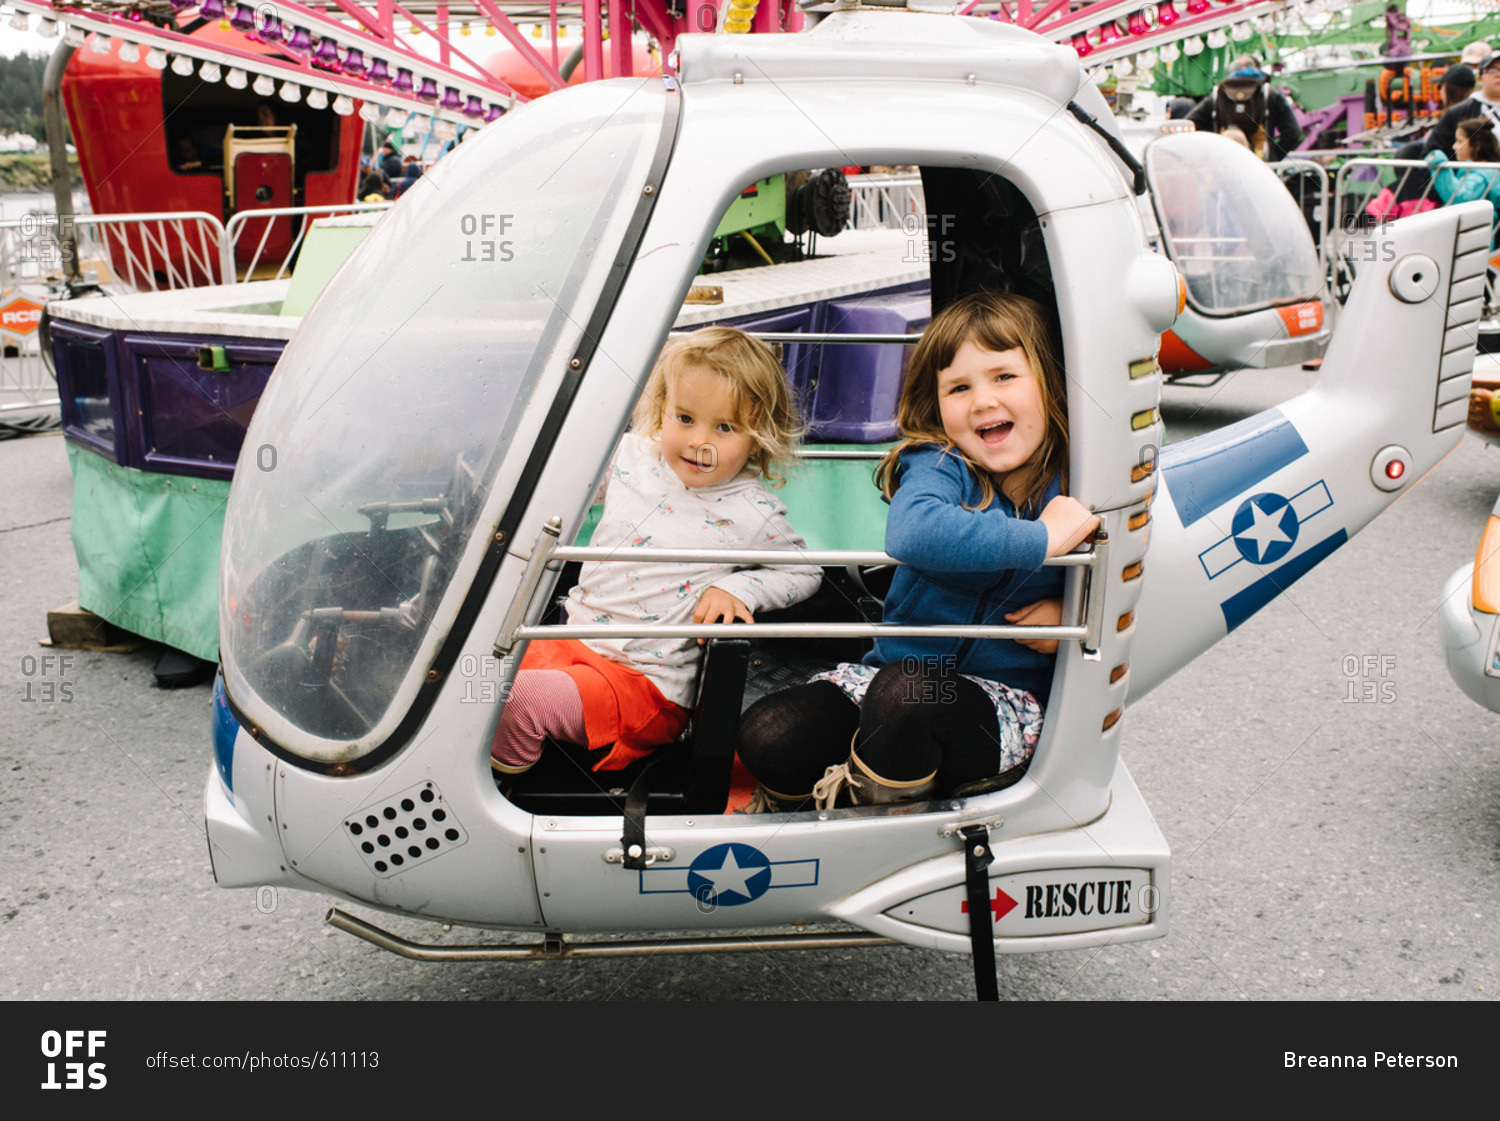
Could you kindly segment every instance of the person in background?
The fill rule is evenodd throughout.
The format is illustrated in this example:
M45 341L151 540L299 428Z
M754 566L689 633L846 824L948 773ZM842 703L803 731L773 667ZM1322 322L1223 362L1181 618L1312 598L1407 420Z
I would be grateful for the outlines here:
M176 170L182 172L202 170L203 164L199 151L191 139L184 137L176 140Z
M1490 42L1481 40L1469 43L1464 47L1459 62L1472 68L1479 66L1492 50Z
M1468 66L1461 63L1449 67L1436 81L1444 97L1445 108L1451 108L1469 99L1476 85L1475 72ZM1431 181L1426 168L1406 168L1401 170L1401 178L1395 193L1398 201L1407 201L1424 197ZM1424 160L1428 152L1426 134L1398 147L1394 154L1397 160Z
M415 184L422 174L422 166L413 158L407 162L402 179L394 186L392 198L398 199Z
M381 145L378 156L380 168L388 182L395 185L403 176L403 165L401 157L395 146L390 140L386 140Z
M1285 160L1302 141L1303 135L1290 100L1268 86L1269 75L1254 56L1244 55L1231 62L1227 79L1200 101L1187 116L1199 131L1221 132L1232 125L1239 127L1250 137L1252 132L1264 135L1264 158L1270 161ZM1225 90L1229 85L1258 80L1260 88L1246 103L1248 119L1230 119L1222 106L1232 103ZM1252 150L1260 150L1261 144L1251 143Z
M363 201L383 201L389 198L391 189L380 169L371 165L362 169L356 196Z
M1479 65L1477 87L1471 96L1446 110L1428 134L1424 148L1423 158L1434 151L1442 151L1447 159L1455 158L1454 142L1460 121L1484 116L1500 124L1500 51L1491 51Z
M1188 118L1197 103L1192 97L1174 97L1169 104L1168 120L1180 120Z
M275 127L279 124L276 114L275 108L268 102L261 101L256 107L256 127Z
M1446 205L1487 199L1500 211L1500 167L1493 170L1461 170L1444 166L1448 161L1444 152L1435 150L1427 155L1427 162L1433 169L1433 191ZM1487 115L1462 121L1457 127L1455 141L1457 162L1500 164L1500 144L1497 140L1494 122Z

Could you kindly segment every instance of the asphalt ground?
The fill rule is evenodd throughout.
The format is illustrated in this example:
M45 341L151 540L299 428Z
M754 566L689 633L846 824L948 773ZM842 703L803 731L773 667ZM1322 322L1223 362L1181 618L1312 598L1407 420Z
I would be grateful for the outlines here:
M1168 938L1075 952L1001 956L998 968L1001 999L1047 1001L1484 1001L1500 991L1500 765L1496 716L1470 702L1447 677L1434 617L1443 580L1471 557L1500 483L1500 455L1469 434L1454 454L1406 497L1238 630L1126 712L1123 754L1175 853ZM127 654L83 654L42 676L47 611L77 597L77 571L69 535L71 481L60 435L0 441L0 653L5 697L0 756L0 998L48 1001L972 1000L975 988L969 958L907 947L512 964L424 964L401 959L324 925L329 899L287 890L273 899L213 885L203 831L201 797L210 762L208 687L163 691L153 681L156 647ZM1294 370L1241 372L1213 389L1166 388L1163 407L1169 442L1234 421L1304 390L1313 375ZM477 941L487 935L379 915L350 909L418 941Z

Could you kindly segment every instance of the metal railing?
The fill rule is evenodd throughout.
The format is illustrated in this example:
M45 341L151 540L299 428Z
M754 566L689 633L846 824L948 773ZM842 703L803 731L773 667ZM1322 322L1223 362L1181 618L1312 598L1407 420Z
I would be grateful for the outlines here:
M850 217L846 228L855 230L872 229L904 229L909 233L922 233L926 230L925 203L920 175L864 175L850 177Z
M1346 161L1335 175L1333 206L1327 237L1331 284L1340 304L1346 299L1361 264L1383 259L1379 230L1385 223L1396 219L1395 206L1405 203L1426 201L1442 206L1442 199L1434 193L1436 175L1442 168L1462 172L1478 170L1500 176L1500 164L1448 161L1433 169L1424 160L1405 160L1385 157L1363 156ZM1371 203L1388 187L1397 199L1387 211L1376 216L1367 212ZM1487 279L1485 303L1491 303L1491 286Z
M289 271L312 223L296 219L318 216L388 210L394 203L384 202L376 203L357 202L353 203L243 211L236 213L226 227L226 246L224 264L224 283L235 283L237 278L237 261L241 241L250 222L260 220L263 224L251 258L243 267L246 280L253 277L278 219L285 218L297 227L292 243L282 258L274 276L258 279L282 279Z
M1330 200L1330 182L1328 170L1324 165L1313 160L1299 157L1292 157L1267 164L1291 190L1291 184L1286 182L1292 174L1301 177L1311 174L1317 178L1316 197L1317 201L1312 216L1316 224L1317 233L1316 237L1319 259L1326 276L1327 268L1326 250L1331 219ZM1305 210L1306 190L1299 189L1291 192Z
M237 282L236 256L242 239L256 239L245 276L252 276L264 257L277 218L298 224L292 242L276 263L275 279L286 276L314 217L389 209L390 203L348 203L240 212L226 226L215 216L202 212L166 212L126 214L59 216L50 212L33 212L0 221L0 288L40 306L64 291L71 277L115 295L176 290ZM35 329L25 335L13 329L0 335L0 413L57 405L55 380ZM263 218L260 229L248 223Z
M0 285L61 284L70 263L75 258L83 280L106 286L123 284L136 291L160 291L217 283L222 275L221 264L225 230L218 218L204 212L158 212L152 213L65 216L61 221L53 213L31 214L0 221Z
M1077 623L1056 625L984 624L797 623L591 624L541 625L538 621L545 608L545 598L538 595L544 572L568 561L607 563L718 563L742 566L888 566L902 563L880 551L843 550L625 549L596 546L561 546L561 518L552 518L541 531L523 570L521 584L493 644L497 655L504 657L523 641L553 638L596 639L634 637L687 638L875 638L890 637L1000 638L1079 640L1089 656L1098 650L1102 632L1104 603L1101 586L1108 568L1108 535L1099 532L1090 550L1045 558L1046 567L1087 567L1089 576Z

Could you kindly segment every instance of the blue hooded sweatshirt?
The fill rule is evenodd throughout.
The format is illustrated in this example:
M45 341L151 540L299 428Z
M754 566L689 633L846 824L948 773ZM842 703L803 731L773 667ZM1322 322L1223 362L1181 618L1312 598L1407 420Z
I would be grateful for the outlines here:
M1042 522L1020 518L1014 505L999 492L986 509L977 510L982 495L979 481L957 452L929 445L904 451L899 460L898 487L890 501L884 551L904 564L896 572L884 604L883 621L905 625L976 624L1005 625L1004 615L1039 600L1062 597L1063 569L1043 567L1049 538ZM1011 640L963 638L883 638L863 660L876 667L905 658L945 659L955 671L1029 690L1045 703L1050 687L1055 656L1030 650ZM1046 488L1041 507L1061 492L1056 479Z

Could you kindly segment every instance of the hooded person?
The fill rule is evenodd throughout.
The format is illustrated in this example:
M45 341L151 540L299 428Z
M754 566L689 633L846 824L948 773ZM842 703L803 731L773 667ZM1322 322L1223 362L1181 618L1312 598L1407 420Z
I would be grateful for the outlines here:
M398 199L413 186L422 174L422 167L417 161L413 160L406 165L403 177L395 186L392 197Z
M1230 127L1237 127L1245 134L1252 150L1266 160L1277 161L1288 158L1302 141L1303 135L1290 100L1269 87L1267 73L1257 58L1247 54L1236 59L1229 65L1229 75L1206 97L1199 101L1187 117L1199 131L1221 132Z
M393 184L399 181L403 175L403 165L401 157L393 143L388 140L381 144L379 155L380 167L388 182Z

